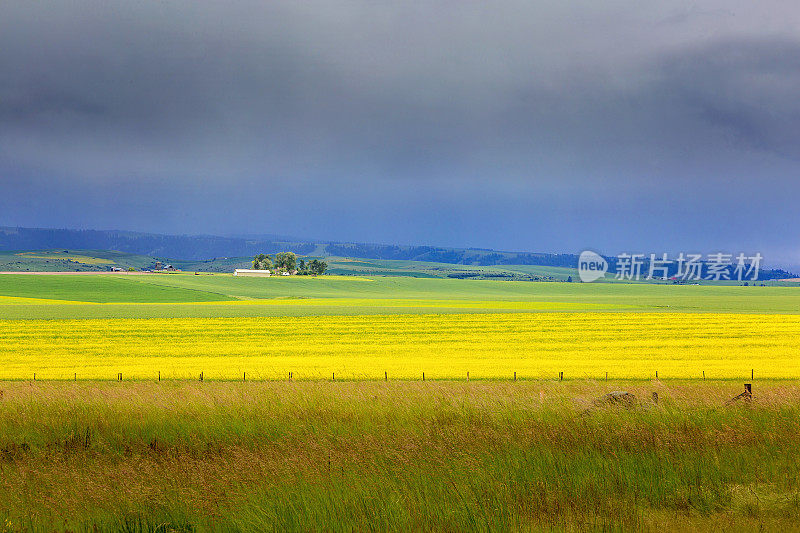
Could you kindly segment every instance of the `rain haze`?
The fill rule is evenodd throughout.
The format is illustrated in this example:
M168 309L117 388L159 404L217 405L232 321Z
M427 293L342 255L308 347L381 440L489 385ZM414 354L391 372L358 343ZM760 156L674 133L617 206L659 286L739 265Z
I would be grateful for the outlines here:
M604 252L762 252L768 264L799 266L800 118L800 12L794 2L709 1L705 2L163 2L3 1L0 10L0 226L112 229L191 234L281 234L313 239L575 253L587 248Z

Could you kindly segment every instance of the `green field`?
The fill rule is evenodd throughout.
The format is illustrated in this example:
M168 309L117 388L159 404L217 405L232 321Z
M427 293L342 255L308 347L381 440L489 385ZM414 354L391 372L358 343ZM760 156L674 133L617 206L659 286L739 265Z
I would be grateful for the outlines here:
M800 312L800 287L721 286L717 285L596 284L466 280L379 276L369 277L341 276L250 278L227 275L158 274L136 275L26 275L0 274L0 317L8 319L31 318L126 318L342 315L409 313L518 312L522 303L530 303L533 311L572 311L576 310L662 312L771 313L792 314ZM49 301L14 300L2 296ZM71 301L69 307L56 304Z
M131 268L141 269L150 267L156 259L152 257L109 250L78 250L52 249L50 250L20 251L0 251L0 272L11 271L51 272L68 271L88 272L93 271L107 271L113 266L126 269Z

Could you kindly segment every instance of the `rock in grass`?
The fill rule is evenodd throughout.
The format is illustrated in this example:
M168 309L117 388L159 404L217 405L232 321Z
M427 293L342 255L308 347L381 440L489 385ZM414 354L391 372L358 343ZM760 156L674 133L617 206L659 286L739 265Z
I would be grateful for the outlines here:
M616 406L628 409L632 408L636 406L636 396L626 391L613 391L602 396L594 400L593 404L598 407L605 406Z

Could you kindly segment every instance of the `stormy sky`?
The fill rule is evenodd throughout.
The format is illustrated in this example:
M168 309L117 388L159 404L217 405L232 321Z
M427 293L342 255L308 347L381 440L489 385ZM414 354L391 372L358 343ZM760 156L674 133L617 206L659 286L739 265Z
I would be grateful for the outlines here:
M800 10L793 1L620 2L310 1L2 1L0 11L0 225L137 230L163 233L280 234L319 239L578 253L586 247L603 252L762 252L769 264L800 265L800 208Z

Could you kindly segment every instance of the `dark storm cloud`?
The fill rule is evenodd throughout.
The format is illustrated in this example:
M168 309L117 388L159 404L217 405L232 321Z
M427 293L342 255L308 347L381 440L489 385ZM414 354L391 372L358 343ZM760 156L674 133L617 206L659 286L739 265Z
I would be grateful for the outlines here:
M664 85L686 108L694 111L713 130L734 141L742 148L762 150L793 158L800 156L800 101L793 96L800 86L800 42L782 39L714 43L687 54L664 58L663 65Z
M6 2L0 5L0 172L6 193L0 201L0 224L112 227L162 231L229 233L236 232L297 233L314 237L568 251L587 246L606 250L759 247L786 261L800 262L800 251L781 228L800 221L790 199L800 191L796 177L800 145L800 40L796 38L800 18L791 4L728 2L683 3L483 3L186 2Z

